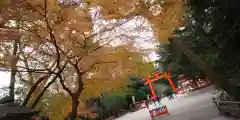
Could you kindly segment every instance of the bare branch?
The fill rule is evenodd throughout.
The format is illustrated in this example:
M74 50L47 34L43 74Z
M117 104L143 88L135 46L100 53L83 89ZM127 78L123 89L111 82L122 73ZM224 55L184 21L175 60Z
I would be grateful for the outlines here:
M116 28L117 27L119 27L123 25L133 19L133 17L132 17L128 19L127 19L124 21L118 24L116 24L110 28L105 29L98 32L90 35L91 36L86 37L86 41L87 40L91 39L98 35L112 30Z
M47 16L47 0L44 0L44 18L47 25L47 29L48 27L50 37L55 47L57 54L57 66L60 71L60 52L58 48L61 48L59 47L58 47L56 38L55 37L53 33L53 31L49 23Z
M117 27L119 27L123 25L132 19L133 18L130 18L118 24L116 24L110 28L104 29L87 37L85 36L84 36L85 40L84 38L84 44L83 42L82 48L88 49L86 48L87 46L87 41L92 39L96 36L100 34L102 34L106 32L108 32L116 28ZM114 38L116 38L122 35L119 35L113 38L103 45L96 48L90 51L86 50L89 52L83 53L82 57L81 57L76 61L80 61L82 58L84 56L90 53L91 52L95 51L99 49L108 44L114 40ZM99 44L103 39L107 39L109 37L104 37L106 38L102 38L96 41L94 45ZM78 55L72 56L68 59L71 59L79 55L81 54L78 54ZM92 46L88 47L88 48L92 48L90 47ZM84 35L84 33L82 34Z
M43 16L45 15L36 9L34 7L28 0L24 0L28 5L31 9L38 13L39 15Z
M19 72L27 72L25 73L30 72L38 73L47 74L52 74L52 73L41 71L43 70L38 70L40 71L36 70L32 69L33 70L24 70L26 71L22 70L16 70L6 69L0 68L0 71L3 72L12 72L10 71Z
M64 83L64 81L61 75L58 76L60 80L60 82L64 90L71 96L73 96L72 92Z

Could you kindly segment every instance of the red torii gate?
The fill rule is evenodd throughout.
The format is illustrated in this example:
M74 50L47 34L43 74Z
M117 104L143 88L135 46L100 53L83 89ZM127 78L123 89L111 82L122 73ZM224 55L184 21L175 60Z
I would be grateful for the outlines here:
M171 79L171 77L170 72L160 75L162 73L158 72L155 72L154 74L156 78L151 79L151 76L150 76L144 80L146 80L147 81L143 84L147 85L148 84L151 90L152 96L153 99L156 100L156 96L153 85L152 86L152 82L154 82L163 78L166 78L170 84L174 92L177 94L178 92L176 88Z

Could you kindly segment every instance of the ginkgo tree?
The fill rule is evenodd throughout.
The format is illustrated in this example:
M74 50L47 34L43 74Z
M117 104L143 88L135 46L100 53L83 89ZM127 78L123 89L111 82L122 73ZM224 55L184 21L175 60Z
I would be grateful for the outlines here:
M96 66L109 66L108 69L113 69L109 75L113 75L113 71L118 72L123 72L117 76L120 76L134 70L129 69L124 71L125 66L120 67L126 63L119 62L118 58L124 59L126 58L130 60L130 56L125 56L123 49L113 49L109 44L121 36L127 36L124 34L110 34L106 36L104 33L108 31L114 31L115 28L122 25L130 20L132 18L128 18L117 21L99 30L101 31L94 32L93 27L93 21L94 17L90 12L90 5L80 5L79 3L73 2L66 3L65 1L47 0L43 1L35 0L27 1L29 0L21 0L16 8L8 11L13 17L11 18L13 22L17 22L18 27L14 27L15 33L18 37L14 38L5 38L5 41L12 41L12 39L16 39L18 43L16 48L17 54L13 56L18 56L18 61L15 61L15 65L13 78L16 78L16 73L21 79L21 81L25 81L29 86L28 92L22 103L22 106L29 106L35 109L39 102L46 91L52 91L54 87L50 87L53 83L57 83L61 85L61 89L65 90L71 99L72 106L71 109L71 116L76 118L79 102L79 98L84 88L84 82L90 74L92 70L96 70ZM7 62L8 60L13 61L11 57L3 61ZM22 74L23 72L27 73L27 77ZM132 56L135 52L129 52ZM7 66L13 66L7 64L3 63ZM4 55L4 59L8 56ZM130 65L132 64L128 63L126 64ZM7 68L12 70L12 68ZM48 90L49 87L52 88Z
M83 114L87 112L88 108L84 107L83 102L93 97L97 97L102 93L110 92L118 90L119 91L124 91L124 86L128 85L128 81L127 77L131 75L136 75L137 70L140 66L139 65L138 67L140 60L143 66L144 63L149 64L142 58L144 54L144 53L138 51L130 51L130 47L132 49L134 49L128 44L124 45L116 46L116 48L111 48L113 47L108 46L107 51L111 53L103 59L111 61L116 61L116 63L114 64L99 64L97 65L86 74L85 73L83 81L84 85L84 89L79 99L80 105L78 108L78 112L79 114ZM52 119L56 119L60 117L59 116L55 116L55 114L59 113L63 114L60 116L66 116L70 110L72 109L68 107L71 106L70 101L71 100L63 100L67 102L62 107L57 109L53 107L55 106L54 105L58 104L62 101L59 101L54 98L53 99L49 98L50 103L49 107L51 107L46 111L50 111L51 115L50 115ZM70 77L72 76L71 69L67 69L63 75L68 77L65 81L67 87L72 91L75 89L74 84L75 86L74 79ZM63 96L58 95L59 100L61 96L62 98L60 99L65 99L70 97L66 96L66 92L63 92L65 94L65 98L63 94ZM129 59L131 55L132 59ZM54 103L50 102L54 100ZM62 93L60 90L59 93ZM58 85L60 85L59 82ZM82 109L85 108L85 110Z
M109 59L111 61L116 61L117 65L117 66L113 64L107 65L101 64L103 65L98 65L96 68L91 71L92 73L90 80L86 80L86 85L92 86L85 89L82 96L96 97L97 96L102 92L112 89L127 85L125 84L128 84L128 80L127 82L129 76L143 76L146 74L142 71L148 71L148 75L151 71L155 70L153 64L151 64L144 60L145 53L142 51L140 51L135 48L129 44L125 44L127 45L122 45L115 47L117 48L111 48L111 53L113 53L105 58L105 59ZM91 87L92 88L97 85L102 86L97 88L100 90L92 91ZM144 67L144 69L141 68Z
M63 88L68 94L72 100L72 104L71 117L76 117L78 109L79 102L79 98L84 88L84 82L83 84L84 77L88 72L98 64L113 64L115 61L107 61L102 58L108 55L104 50L103 47L115 39L113 38L105 37L97 38L94 36L101 34L102 30L100 33L92 33L92 19L87 6L72 5L69 3L64 7L59 6L53 1L46 1L42 2L36 1L27 1L28 5L34 10L33 15L36 15L37 20L26 21L24 28L27 31L24 37L33 38L29 39L30 43L38 46L44 43L49 45L50 55L54 57L56 71L51 71L57 73L53 73L53 79L48 82L36 98L34 102L30 107L35 107L43 94L50 85L58 79ZM62 75L67 71L72 71L72 82L75 83L73 86L67 86L66 83L68 77ZM104 31L111 30L127 21L127 20L116 23L110 27L103 30Z

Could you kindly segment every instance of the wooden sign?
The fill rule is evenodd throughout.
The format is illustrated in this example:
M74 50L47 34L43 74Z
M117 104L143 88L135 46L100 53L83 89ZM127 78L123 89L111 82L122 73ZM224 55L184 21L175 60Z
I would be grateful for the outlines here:
M149 111L150 115L152 119L153 120L161 116L169 115L169 114L168 110L166 106L167 105L163 106L150 110Z

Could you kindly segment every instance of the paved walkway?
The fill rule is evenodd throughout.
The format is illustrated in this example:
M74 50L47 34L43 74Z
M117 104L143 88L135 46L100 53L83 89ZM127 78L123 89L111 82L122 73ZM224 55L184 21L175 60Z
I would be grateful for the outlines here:
M175 99L171 100L165 99L162 100L162 103L167 105L170 115L168 116L164 116L159 118L159 120L234 120L236 119L222 117L220 116L218 111L215 105L212 101L213 94L212 94L214 90L212 87L210 87L191 93L189 93L188 96L184 97L179 97ZM151 120L150 116L147 109L143 109L136 112L127 114L115 120Z

